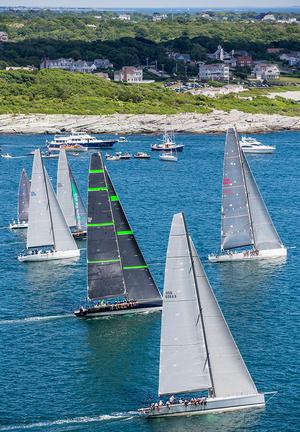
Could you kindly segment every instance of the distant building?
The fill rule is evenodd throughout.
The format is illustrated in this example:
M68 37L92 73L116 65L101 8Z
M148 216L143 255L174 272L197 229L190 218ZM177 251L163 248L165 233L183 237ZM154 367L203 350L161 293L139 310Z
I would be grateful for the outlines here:
M280 60L288 62L289 66L299 66L300 64L300 52L291 52L289 53L284 53L279 56Z
M96 70L98 68L93 64L95 63L83 60L75 60L71 58L67 59L63 58L56 59L54 60L50 60L47 58L45 58L40 65L41 70L42 69L60 69L73 72L90 73Z
M276 17L272 14L266 14L262 19L262 21L267 21L274 22L276 21Z
M8 39L8 34L5 32L0 32L0 42L6 42L10 39Z
M283 50L284 52L284 48L267 48L267 54L280 54Z
M96 77L102 78L108 80L110 80L108 73L102 72L97 72L92 76L98 76Z
M152 17L152 21L155 22L160 22L168 18L169 17L165 14L162 14L154 13Z
M28 65L26 66L16 66L18 67L12 66L8 66L4 69L7 71L12 70L17 70L34 71L38 69L34 66L32 65Z
M236 57L236 66L240 68L251 68L253 63L252 57L250 56L240 56Z
M111 63L109 59L95 59L93 62L97 69L106 69L113 68L113 64Z
M224 63L219 63L217 64L199 64L199 79L202 81L207 81L211 80L220 81L229 81L230 77L230 74L229 65L223 64Z
M254 75L256 79L263 80L274 80L279 78L280 76L280 71L277 65L276 64L272 64L258 63L260 64L256 64L252 72L252 75Z
M86 26L95 30L96 28L97 30L97 26L94 24L87 24Z
M143 81L143 69L141 68L128 66L124 66L120 71L115 71L114 74L114 81L120 82L135 83L142 83Z
M217 48L217 50L213 53L207 55L209 59L216 60L222 61L231 60L234 54L234 50L229 53L226 52L220 44Z
M128 14L120 14L118 17L119 20L124 21L130 21L131 19L130 15Z
M181 53L177 52L170 52L168 56L169 58L174 60L176 61L180 61L184 63L189 63L191 62L191 58L190 54Z

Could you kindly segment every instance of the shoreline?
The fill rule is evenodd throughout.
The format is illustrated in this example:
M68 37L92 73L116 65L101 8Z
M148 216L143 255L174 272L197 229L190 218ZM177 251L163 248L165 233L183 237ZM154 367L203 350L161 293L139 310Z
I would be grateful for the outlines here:
M235 125L239 133L262 133L287 130L294 131L300 130L300 116L293 117L274 114L253 114L232 110L228 112L215 110L211 113L205 114L189 113L171 114L173 115L141 114L85 115L53 114L0 114L0 134L51 134L74 131L84 131L89 133L122 135L131 134L159 134L164 132L165 128L174 130L175 133L193 133L197 134L218 133L224 133L229 126Z

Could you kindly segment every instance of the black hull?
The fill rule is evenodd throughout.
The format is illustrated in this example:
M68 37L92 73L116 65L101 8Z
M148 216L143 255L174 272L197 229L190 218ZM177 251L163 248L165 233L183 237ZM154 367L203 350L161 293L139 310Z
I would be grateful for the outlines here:
M90 149L103 149L112 148L117 141L118 143L118 140L106 140L108 141L103 141L100 143L86 143L82 144L81 143L82 147L86 147Z
M161 310L162 306L162 301L158 301L140 302L134 302L130 307L130 302L127 306L123 303L113 304L108 304L96 306L89 308L81 308L73 312L77 318L86 318L84 319L99 317L103 316L124 315L130 313L135 313L151 311L157 310Z
M182 152L184 148L184 145L181 146L180 146L173 148L162 148L152 147L151 145L151 149L152 151L167 152L173 151L174 152Z

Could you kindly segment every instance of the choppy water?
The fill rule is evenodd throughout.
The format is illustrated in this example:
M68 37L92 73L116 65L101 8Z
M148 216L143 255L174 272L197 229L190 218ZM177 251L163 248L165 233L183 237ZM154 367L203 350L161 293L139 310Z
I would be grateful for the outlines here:
M46 136L0 136L2 151L12 153L13 159L0 159L0 271L0 341L1 345L0 366L1 374L0 431L83 431L167 432L292 431L299 430L299 284L299 215L299 149L300 133L286 132L259 136L264 143L277 144L275 155L253 156L250 162L275 224L285 244L289 247L287 263L246 263L221 265L209 264L205 259L208 253L218 249L220 230L220 199L224 136L181 135L177 140L187 145L177 164L159 162L156 152L149 161L134 160L108 163L108 167L129 219L160 288L163 283L164 259L172 213L184 210L189 228L228 322L259 390L280 392L269 403L265 411L242 412L186 418L165 419L148 422L137 415L136 410L157 395L160 318L159 313L82 322L72 317L71 312L85 296L86 282L85 249L79 262L56 262L28 264L20 263L15 258L23 247L23 233L12 233L6 228L10 219L16 216L17 190L20 172L24 165L30 173L31 157L24 155L45 142ZM83 195L86 191L88 155L69 159ZM117 145L116 149L141 150L147 151L155 136L130 136L130 142ZM55 182L57 159L45 161L51 177Z

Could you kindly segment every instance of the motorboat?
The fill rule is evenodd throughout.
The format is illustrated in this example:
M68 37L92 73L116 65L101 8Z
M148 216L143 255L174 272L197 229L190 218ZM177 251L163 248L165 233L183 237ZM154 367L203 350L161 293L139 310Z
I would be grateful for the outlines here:
M4 158L9 159L13 157L8 153L4 154L1 154L1 157Z
M62 146L70 146L79 145L88 148L96 149L103 148L111 148L119 139L102 140L95 137L84 132L79 132L73 131L68 135L55 135L52 141L47 141L47 146L59 149L61 145Z
M114 155L106 154L105 157L107 161L119 161L121 159L120 155L116 154Z
M249 153L266 154L270 154L274 152L276 148L275 146L270 146L262 144L261 142L256 139L252 137L247 137L243 136L239 142L240 145L244 153Z
M150 159L150 155L144 152L138 152L134 154L134 158L139 159Z
M121 142L128 142L127 138L123 136L122 136L120 137L119 137L118 141Z
M122 153L118 156L120 156L120 159L127 160L131 159L131 154L129 152L125 152L123 153Z
M163 138L162 143L158 144L155 144L151 145L151 150L156 151L171 151L173 150L178 152L182 152L185 145L181 144L176 144L175 140L175 136L174 133L171 133L165 132L163 136Z
M172 151L170 152L166 152L164 151L159 157L159 158L161 161L172 162L177 162L178 160L178 159L177 155L174 155Z

